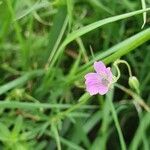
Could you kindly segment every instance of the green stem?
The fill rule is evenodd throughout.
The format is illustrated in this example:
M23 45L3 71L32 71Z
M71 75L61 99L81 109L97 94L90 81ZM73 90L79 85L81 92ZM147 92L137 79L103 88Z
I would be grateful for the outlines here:
M52 124L52 130L54 134L57 146L57 149L60 150L61 150L61 144L59 135L58 130L56 126L56 124L55 126L53 122Z
M127 68L128 68L129 76L132 77L132 73L131 68L127 61L122 60L118 60L117 64L118 62L118 64L123 63L121 64L126 64Z
M65 111L58 113L56 116L52 117L52 121L56 121L56 122L60 120L61 119L62 119L67 116L67 115L73 111L77 110L78 109L89 100L90 96L89 93L84 93L86 94L82 94L84 95L80 97L79 101L80 102L75 105L71 107Z
M119 124L119 123L115 109L113 104L111 100L109 99L108 98L110 106L112 113L112 114L114 121L118 134L121 146L121 148L122 150L126 150L126 146L123 136L120 125Z
M56 109L54 108L64 109L71 108L67 111L73 111L73 110L78 108L79 109L95 109L96 107L97 106L83 105L81 108L81 105L85 102L83 101L82 101L79 103L73 106L74 105L68 104L58 104L42 103L37 103L33 102L35 103L29 102L20 102L12 101L14 100L8 101L0 100L0 109L4 109L6 108L11 109L15 109L15 108L31 110L36 109L42 108L45 109L54 109L52 108Z
M121 76L119 68L116 62L115 61L113 65L116 69L117 71L117 77L114 76L114 80L113 83L117 82L117 81L120 77Z
M113 65L116 69L118 74L117 76L114 80L115 83L118 79L119 79L121 74L120 75L120 70L119 69L118 64L122 64L121 63L126 65L128 69L129 75L131 78L132 76L132 72L130 66L127 61L121 60L116 60Z
M22 65L23 69L26 69L27 68L28 60L27 61L28 55L28 50L25 43L23 36L21 34L21 28L17 22L18 21L14 21L13 24L14 24L14 28L16 33L16 36L21 46L21 51L22 61L23 67ZM15 19L15 15L11 2L11 0L7 0L6 2L8 7L8 9L13 20Z
M59 57L62 53L67 45L68 44L79 37L97 28L109 23L121 20L126 18L131 17L135 15L137 15L146 11L149 11L150 9L149 7L148 9L140 10L124 14L112 17L107 18L93 23L83 27L75 31L74 31L67 36L67 37L59 47L57 50L57 51L54 56L49 67L50 70L54 65Z
M141 106L148 112L150 112L150 108L144 101L140 96L128 89L123 86L116 83L115 86L117 87L128 94L129 95Z
M143 23L141 28L143 29L143 28L146 23L146 12L143 12ZM145 0L141 0L142 8L142 9L146 9L146 4Z

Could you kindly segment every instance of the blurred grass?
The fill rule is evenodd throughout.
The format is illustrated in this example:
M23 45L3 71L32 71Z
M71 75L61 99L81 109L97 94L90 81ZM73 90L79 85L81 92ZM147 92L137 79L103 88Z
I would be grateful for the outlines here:
M87 149L91 150L108 149L115 149L146 150L150 149L150 120L149 112L142 108L141 99L150 106L150 72L149 74L150 67L149 63L150 57L150 47L149 43L150 37L150 14L149 16L150 5L149 1L131 1L127 0L119 1L115 0L111 2L107 0L104 1L100 0L50 0L52 1L44 0L1 0L0 5L0 101L0 149L21 150L28 150L32 149L43 150L47 149L70 150L74 149L79 150ZM91 97L85 92L84 75L89 71L93 70L92 65L95 60L103 60L108 66L120 57L128 61L132 68L132 72L140 80L140 95L136 96L130 95L126 90L122 92L124 86L130 91L128 84L128 75L125 67L121 65L121 78L118 82L121 86L114 87L105 97L99 95ZM91 47L95 58L91 56Z

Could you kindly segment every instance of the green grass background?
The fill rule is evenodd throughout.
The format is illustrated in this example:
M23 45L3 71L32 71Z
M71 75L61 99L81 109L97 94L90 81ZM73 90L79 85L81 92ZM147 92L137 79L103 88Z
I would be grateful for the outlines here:
M149 13L150 9L150 1L143 0L139 1L135 0L70 0L1 0L0 3L0 150L56 150L121 150L150 150L150 144L150 63L150 17ZM119 65L121 72L121 77L117 83L110 90L107 95L103 96L98 95L94 96L90 96L85 90L84 75L93 70L93 62L96 60L102 60L106 65L111 66L113 62L120 58L126 60L130 65L133 73L138 79L140 83L140 95L131 89L128 84L128 71L125 65Z

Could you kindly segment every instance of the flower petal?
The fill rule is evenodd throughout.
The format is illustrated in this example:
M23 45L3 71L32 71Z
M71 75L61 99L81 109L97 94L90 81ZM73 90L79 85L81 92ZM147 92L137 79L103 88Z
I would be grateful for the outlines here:
M103 62L99 61L100 62L95 62L94 64L94 68L96 72L97 73L89 73L86 75L85 76L86 82L85 80L86 87L86 91L87 91L91 94L89 95L94 95L100 93L98 94L103 95L107 93L109 89L110 85L112 81L113 76L109 66L107 69L105 65Z
M107 93L108 91L108 87L102 84L102 79L100 75L96 73L89 73L85 76L86 82L85 80L86 87L86 91L90 93L90 95L94 95L100 93L98 94L103 95Z
M99 87L99 92L97 92L101 95L103 95L107 93L109 88L106 86L102 86L104 85L100 86Z
M103 85L100 83L96 83L94 84L88 84L86 87L86 91L90 93L90 95L94 95L100 93L98 94L103 95L107 93L108 91L108 87Z
M94 73L89 73L85 75L84 78L89 81L93 81L93 79L97 79L97 80L101 78L99 75L100 74Z
M106 73L106 69L107 71L105 64L101 61L97 62L94 62L94 68L97 73L105 75Z
M99 93L98 89L94 86L87 86L86 91L90 93L88 94L92 95L90 96L95 95Z
M109 66L106 71L107 71L107 75L109 82L112 82L113 75Z
M86 75L85 76L86 82L85 80L86 85L90 85L97 84L101 82L101 77L96 73L89 73Z
M86 86L86 90L91 94L89 95L93 95L98 94L99 90L99 86L101 83L101 77L96 73L87 73L89 74L85 75L85 79L87 80L85 82Z

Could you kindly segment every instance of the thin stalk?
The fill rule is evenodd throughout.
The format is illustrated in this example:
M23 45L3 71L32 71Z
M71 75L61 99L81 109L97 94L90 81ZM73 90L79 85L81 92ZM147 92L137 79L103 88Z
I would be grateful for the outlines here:
M110 107L114 121L118 134L121 146L121 148L122 150L126 150L126 146L123 135L121 129L121 127L120 127L116 112L114 106L112 102L112 100L108 99L109 101Z
M25 70L27 68L28 60L27 62L28 52L23 36L21 34L21 29L18 23L17 22L17 21L12 22L14 23L14 26L16 33L17 38L21 46L21 51L22 61L22 65L24 66L22 66ZM15 17L15 14L10 0L5 1L7 2L8 9L11 15L12 19L16 18Z
M128 68L129 76L132 77L132 73L131 68L127 61L122 60L118 60L117 63L118 64L122 64L120 63L125 64L126 64L127 68Z
M80 98L78 103L75 105L71 107L65 111L59 113L55 116L51 118L52 122L54 121L58 122L56 121L60 121L60 119L62 119L67 116L67 115L73 111L77 110L78 109L89 100L90 96L88 93L86 93L82 96L80 97L82 98Z
M0 109L5 108L12 109L19 108L30 110L28 109L34 110L32 109L37 109L41 108L46 109L51 109L56 108L63 109L70 108L69 111L70 111L71 108L71 111L73 111L73 110L78 108L81 109L94 109L97 107L95 106L85 105L81 107L81 105L82 105L84 101L77 104L77 107L75 104L74 106L70 104L57 104L43 103L27 102L16 102L12 100L10 101L6 101L0 100Z
M143 12L143 23L141 28L143 29L146 23L146 12ZM146 4L145 0L141 0L142 8L142 9L146 9Z
M120 89L125 92L132 97L133 97L134 100L136 100L136 102L140 105L148 112L150 112L150 107L145 103L143 99L136 94L130 90L121 85L117 84L114 85Z
M58 130L56 126L56 124L55 126L53 122L52 126L52 130L54 134L57 145L57 150L61 150L61 144L59 135Z

